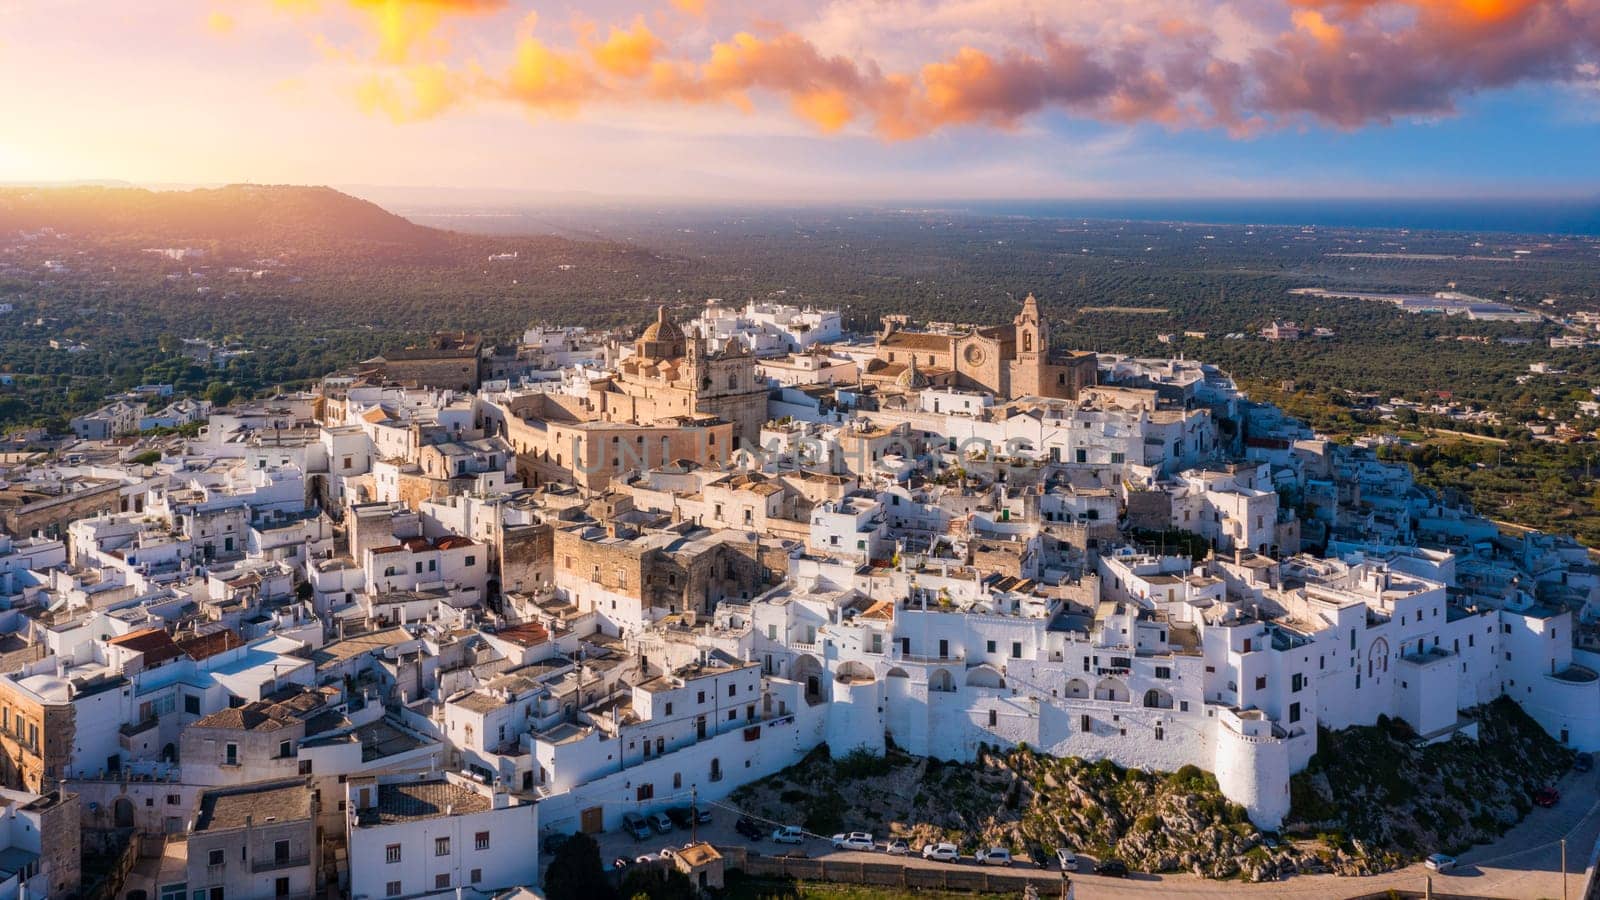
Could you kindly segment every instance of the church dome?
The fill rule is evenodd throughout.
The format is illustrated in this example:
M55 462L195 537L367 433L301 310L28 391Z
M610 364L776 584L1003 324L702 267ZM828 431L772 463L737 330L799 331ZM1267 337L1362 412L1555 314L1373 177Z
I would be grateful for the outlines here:
M918 371L914 358L896 379L897 386L904 389L913 390L922 390L931 386L930 378Z
M684 340L684 335L679 326L667 319L665 306L658 306L658 319L647 326L640 339L647 342L679 342Z

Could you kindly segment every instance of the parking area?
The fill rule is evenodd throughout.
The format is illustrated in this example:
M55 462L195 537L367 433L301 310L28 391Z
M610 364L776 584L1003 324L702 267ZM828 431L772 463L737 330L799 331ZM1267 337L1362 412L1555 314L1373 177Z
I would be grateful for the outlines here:
M1438 893L1460 896L1512 898L1578 896L1600 832L1600 773L1572 773L1560 782L1561 801L1552 808L1538 808L1494 844L1475 847L1460 854L1458 867L1450 873L1430 873L1419 863L1399 870L1362 878L1302 874L1279 882L1257 884L1210 880L1187 874L1132 874L1116 878L1093 875L1094 859L1079 857L1080 871L1070 874L1076 900L1119 900L1158 893L1164 897L1219 898L1246 895L1313 898L1319 900L1377 895L1389 890L1422 892L1430 886ZM885 836L875 835L878 850L867 852L835 849L827 837L810 834L798 845L772 842L770 832L788 823L758 822L765 837L751 840L734 829L740 813L729 805L711 804L711 822L637 839L618 830L596 835L604 864L620 857L630 860L695 840L706 841L720 848L739 848L751 855L774 856L789 855L830 862L899 863L913 869L941 869L954 873L984 869L969 855L951 863L921 858L919 846L903 857L884 853ZM1053 860L1043 868L1028 860L1017 860L1013 866L995 870L1038 881L1043 895L1046 884L1060 886L1061 873ZM1561 840L1567 841L1566 878L1561 877Z

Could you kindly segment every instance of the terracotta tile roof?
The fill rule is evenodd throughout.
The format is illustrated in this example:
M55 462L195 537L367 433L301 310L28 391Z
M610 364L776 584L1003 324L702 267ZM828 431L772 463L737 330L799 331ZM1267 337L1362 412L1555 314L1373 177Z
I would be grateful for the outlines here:
M942 351L950 351L955 342L955 337L950 335L918 332L895 332L882 340L881 344L885 346L915 350Z
M536 646L549 640L549 634L545 627L536 622L530 622L499 631L496 636L521 646L526 647Z
M244 645L244 640L231 629L222 629L210 633L192 636L176 642L177 647L192 660L199 661Z
M158 628L145 628L108 640L107 643L142 653L145 667L151 667L175 658L182 653L165 630Z

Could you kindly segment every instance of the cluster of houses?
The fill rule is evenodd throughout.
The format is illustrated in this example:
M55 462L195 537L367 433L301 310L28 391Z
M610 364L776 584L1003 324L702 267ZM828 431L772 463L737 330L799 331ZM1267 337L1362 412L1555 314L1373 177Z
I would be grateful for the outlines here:
M1424 740L1474 739L1470 708L1506 695L1568 747L1600 750L1600 631L1593 626L1600 570L1573 540L1535 533L1515 535L1416 486L1407 468L1320 437L1201 362L1059 352L1031 296L1009 326L912 325L895 316L872 338L844 334L836 314L770 304L712 305L681 325L663 308L632 342L574 328L531 328L513 353L460 333L377 357L301 393L199 411L200 428L136 439L102 431L0 470L0 765L8 818L32 816L32 842L13 827L0 871L24 897L65 896L80 887L79 835L127 828L163 845L151 897L303 897L331 887L359 897L498 896L539 881L540 850L527 836L617 830L627 815L709 800L796 763L815 748L973 760L983 745L1016 745L1161 771L1197 764L1263 828L1290 812L1289 778L1315 754L1318 730L1402 719Z

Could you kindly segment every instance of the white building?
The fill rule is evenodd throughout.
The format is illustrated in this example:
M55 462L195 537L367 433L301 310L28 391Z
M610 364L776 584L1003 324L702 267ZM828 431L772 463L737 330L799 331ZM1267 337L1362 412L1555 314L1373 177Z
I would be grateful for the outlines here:
M538 882L538 806L512 798L501 785L486 785L451 772L440 775L398 775L348 779L346 796L351 898L407 898L464 891L484 894Z

